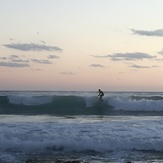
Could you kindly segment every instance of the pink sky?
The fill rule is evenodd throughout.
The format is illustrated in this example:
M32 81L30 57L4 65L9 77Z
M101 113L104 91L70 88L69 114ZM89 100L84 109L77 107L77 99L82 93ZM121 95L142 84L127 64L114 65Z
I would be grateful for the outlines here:
M117 0L112 1L104 0L85 0L77 2L74 0L69 1L65 0L56 1L58 0L30 0L23 2L20 0L6 0L0 3L1 19L0 58L0 90L96 90L99 88L110 91L163 91L163 79L162 75L163 71L163 23L162 18L163 12L162 8L163 4L162 0L153 1L143 0L132 1L128 0L123 1Z

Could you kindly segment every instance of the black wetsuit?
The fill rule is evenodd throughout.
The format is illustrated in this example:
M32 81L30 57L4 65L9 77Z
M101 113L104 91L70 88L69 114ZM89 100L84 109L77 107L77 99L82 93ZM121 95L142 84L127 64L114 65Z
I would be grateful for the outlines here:
M100 98L101 100L104 95L103 91L99 90L99 95L98 95Z

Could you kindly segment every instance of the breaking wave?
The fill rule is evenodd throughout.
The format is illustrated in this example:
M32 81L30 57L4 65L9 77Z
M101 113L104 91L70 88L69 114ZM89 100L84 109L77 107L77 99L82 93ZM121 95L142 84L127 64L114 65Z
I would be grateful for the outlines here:
M0 96L0 114L53 114L57 115L63 114L61 115L73 114L77 115L84 114L106 114L106 115L114 113L130 112L163 112L163 96L161 95L155 96L157 95L145 95L147 96L141 95L115 95L116 94L106 95L103 100L99 100L96 96L78 95L33 95L25 94L27 95L12 94L8 94L10 95Z

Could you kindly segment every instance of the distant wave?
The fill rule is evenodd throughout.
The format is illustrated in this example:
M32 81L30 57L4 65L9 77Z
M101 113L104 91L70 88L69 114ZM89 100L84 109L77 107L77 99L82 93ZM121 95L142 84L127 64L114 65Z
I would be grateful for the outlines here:
M12 95L0 96L0 114L53 114L57 115L63 114L61 115L73 114L77 115L84 114L97 114L95 115L102 114L106 115L110 114L126 112L163 112L163 96L155 96L151 95L145 96L132 95L128 96L117 96L115 95L107 96L107 94L101 102L96 96L89 96L67 95L42 95L38 96L34 95L16 95L10 94Z

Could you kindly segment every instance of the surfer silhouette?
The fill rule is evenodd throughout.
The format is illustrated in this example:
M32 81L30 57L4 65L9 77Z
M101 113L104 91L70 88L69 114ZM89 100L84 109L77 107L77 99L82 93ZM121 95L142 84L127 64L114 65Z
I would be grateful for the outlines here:
M101 101L103 96L104 96L104 92L103 91L99 89L98 92L99 93L98 96Z

